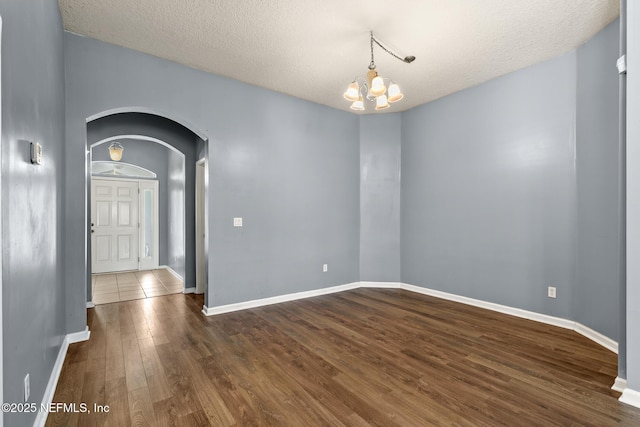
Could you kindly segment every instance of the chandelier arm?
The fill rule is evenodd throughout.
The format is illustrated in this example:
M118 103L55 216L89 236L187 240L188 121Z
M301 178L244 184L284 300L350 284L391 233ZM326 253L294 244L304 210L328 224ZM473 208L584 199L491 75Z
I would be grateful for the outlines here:
M366 78L359 76L358 75L357 80L360 80L359 88L358 90L361 95L365 98L369 100L371 100L369 93L369 87Z

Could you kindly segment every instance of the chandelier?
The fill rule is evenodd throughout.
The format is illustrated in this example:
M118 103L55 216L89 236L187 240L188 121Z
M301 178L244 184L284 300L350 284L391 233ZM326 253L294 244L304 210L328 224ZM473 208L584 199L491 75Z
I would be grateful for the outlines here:
M375 110L380 110L389 108L389 103L393 103L403 99L403 95L398 85L388 78L384 78L378 75L374 59L374 43L392 56L406 63L410 63L415 60L415 56L409 56L402 58L391 51L380 43L374 36L372 31L370 31L370 44L371 60L366 77L359 76L354 79L347 89L343 96L347 101L352 102L351 109L359 111L365 110L364 99L376 102Z

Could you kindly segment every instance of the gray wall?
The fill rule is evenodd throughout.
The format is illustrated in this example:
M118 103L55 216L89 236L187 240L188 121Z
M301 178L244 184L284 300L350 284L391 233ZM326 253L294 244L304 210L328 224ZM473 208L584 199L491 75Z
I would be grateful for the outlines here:
M573 319L615 340L620 338L618 317L614 315L620 308L620 261L621 257L620 212L623 204L618 190L620 166L618 131L618 75L615 64L618 57L619 21L617 20L577 50L576 151L577 195L577 241L576 276L573 301Z
M560 57L516 72L403 113L402 122L402 192L401 253L403 282L478 299L566 318L571 318L572 285L575 277L575 230L576 212L575 145L576 53L572 52ZM549 284L557 287L557 299L546 298Z
M183 156L168 149L163 161L166 167L167 185L164 190L166 205L166 252L165 263L184 278L185 287L195 287L195 173L196 151L198 144L198 137L182 125L163 118L148 114L132 113L121 113L107 116L90 122L87 126L87 140L89 144L111 136L133 134L153 137L167 143L184 155ZM152 161L149 157L144 163Z
M67 162L83 162L87 117L117 108L146 109L189 125L208 139L209 187L209 289L205 299L208 307L359 281L359 121L357 116L199 71L126 49L67 33L65 37L67 76L66 96L67 118ZM67 274L68 286L81 292L87 273L82 269L87 230L77 224L84 224L85 179L82 171L68 168L66 194L81 194L66 201L70 268ZM85 321L82 304L71 297L68 301L74 324L83 325ZM232 228L232 217L244 217L244 228ZM329 264L329 272L322 273L323 263Z
M566 318L579 315L581 321L616 339L616 321L582 310L581 303L589 298L591 284L576 284L589 273L581 268L598 255L578 246L601 231L579 236L579 231L589 228L593 217L577 214L579 205L599 202L587 192L590 182L617 172L604 163L592 173L587 165L590 151L602 149L595 139L577 148L578 132L588 134L589 116L599 112L587 106L578 113L576 103L594 90L588 82L601 71L593 70L578 79L578 64L595 62L616 29L611 27L584 48L401 114L357 117L72 34L66 34L68 72L67 96L69 144L82 139L84 118L105 110L140 105L187 124L208 137L209 146L196 145L197 153L209 153L209 206L210 246L208 307L362 280L401 281ZM245 217L245 227L238 229L230 226L233 216ZM548 299L545 290L550 284L558 288L558 299ZM77 186L77 172L69 171L68 188ZM329 263L329 273L321 273L321 264ZM83 200L71 200L68 204L80 205ZM71 148L69 158L79 155Z
M122 162L136 165L144 168L156 173L159 189L158 200L159 216L158 220L159 230L159 240L158 244L159 252L159 265L167 265L168 255L168 229L167 214L170 209L168 204L169 198L168 164L170 149L160 144L151 141L134 139L119 139L118 141L123 144L124 150ZM110 161L109 154L107 148L111 142L108 142L92 147L92 161Z
M65 284L63 278L64 230L63 213L64 183L64 77L62 24L57 2L45 0L3 0L0 4L0 14L3 20L2 55L2 128L1 158L2 212L2 308L4 364L3 369L3 402L23 402L23 378L29 372L31 380L31 395L29 402L40 404L65 333L84 330L86 323L71 331L65 331ZM36 418L36 413L4 414L4 426L31 426ZM29 157L29 145L31 141L39 142L43 147L44 160L41 166L31 165Z
M379 115L360 116L360 174L361 178L360 191L360 278L363 281L381 281L396 282L400 281L400 197L401 117L399 113Z
M620 291L620 219L618 128L618 78L614 65L617 57L619 24L617 20L578 50L402 113L402 218L401 239L402 281L456 294L575 320L617 341L620 328L618 316ZM557 286L557 299L547 298L547 286Z

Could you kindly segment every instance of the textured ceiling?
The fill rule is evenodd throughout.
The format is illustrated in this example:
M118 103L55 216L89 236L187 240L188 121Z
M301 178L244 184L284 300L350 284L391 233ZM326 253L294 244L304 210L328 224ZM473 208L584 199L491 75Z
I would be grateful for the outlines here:
M59 0L65 30L174 61L196 68L329 106L349 111L349 103L341 97L348 84L356 75L365 75L370 61L369 31L373 30L377 38L401 56L413 55L418 59L408 65L393 58L376 46L374 52L378 72L399 84L406 97L384 112L402 111L566 52L580 45L619 15L619 0L367 0L316 0ZM367 105L367 112L373 112L373 105Z

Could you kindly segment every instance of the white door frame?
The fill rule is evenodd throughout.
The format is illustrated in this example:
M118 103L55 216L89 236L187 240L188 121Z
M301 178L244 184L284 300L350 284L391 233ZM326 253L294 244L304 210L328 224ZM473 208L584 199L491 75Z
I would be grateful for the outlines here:
M118 181L136 183L138 190L138 195L137 199L138 207L137 217L138 225L138 258L137 269L151 269L158 268L159 262L159 219L158 196L158 180L149 180L121 177L110 177L92 176L90 181ZM156 242L150 257L144 257L144 235L143 231L144 227L144 203L143 199L144 195L144 190L151 190L153 195L153 217L152 236L153 242ZM92 258L95 254L93 244L93 239L91 239L92 249ZM94 272L93 258L91 261L92 265L92 272ZM91 198L96 197L92 192ZM92 205L92 199L88 202Z
M206 241L207 237L206 204L206 159L197 160L195 171L196 176L195 193L196 236L195 240L196 244L196 285L195 294L201 294L205 292L207 277L207 260Z
M3 254L0 246L0 384L4 384L3 377L3 325L2 320L3 316L2 307L2 262ZM0 140L2 133L2 108L1 106L2 102L1 90L2 86L1 71L2 68L1 63L2 29L2 18L0 15ZM4 402L3 395L3 387L0 387L0 402ZM0 193L0 213L2 208L2 201L3 195ZM3 427L3 417L0 413L0 427ZM2 227L0 223L0 241L2 241ZM0 166L2 163L1 149L0 151ZM1 183L1 172L0 175L0 189L2 188Z

